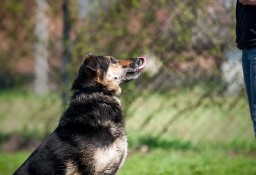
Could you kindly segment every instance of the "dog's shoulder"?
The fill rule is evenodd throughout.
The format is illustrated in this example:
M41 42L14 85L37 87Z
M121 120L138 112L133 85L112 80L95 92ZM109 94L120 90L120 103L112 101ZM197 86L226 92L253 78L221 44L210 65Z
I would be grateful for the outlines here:
M110 138L114 138L120 135L124 135L124 117L122 109L120 103L116 97L106 95L102 93L94 93L90 94L82 93L78 93L73 95L70 104L68 108L64 113L60 120L59 124L59 128L65 127L65 131L73 131L73 133L80 133L95 135L97 137L101 135L101 132L105 134Z

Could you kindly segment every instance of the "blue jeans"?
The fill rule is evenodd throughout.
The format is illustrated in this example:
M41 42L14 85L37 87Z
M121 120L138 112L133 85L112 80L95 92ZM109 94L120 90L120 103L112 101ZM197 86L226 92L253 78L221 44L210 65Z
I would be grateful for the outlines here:
M256 135L256 48L251 48L253 49L246 49L242 50L242 60L244 79L245 85L248 99L249 103L249 107L252 120L253 121L254 131L255 137Z

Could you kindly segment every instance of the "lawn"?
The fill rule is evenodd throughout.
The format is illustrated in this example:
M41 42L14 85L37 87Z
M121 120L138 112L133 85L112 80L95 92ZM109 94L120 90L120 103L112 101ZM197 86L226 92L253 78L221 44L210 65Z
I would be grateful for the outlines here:
M213 148L191 149L187 150L171 149L162 149L156 148L151 150L147 153L142 153L138 151L133 150L128 157L124 165L121 169L118 175L170 175L168 174L177 175L252 175L256 174L256 152L245 152L237 150L229 150L225 148L221 149L211 147ZM12 174L15 169L25 160L29 153L25 152L19 152L14 154L0 153L0 175L5 175Z
M195 175L251 175L256 174L256 168L255 166L256 160L253 156L230 152L226 152L215 150L210 151L205 150L195 151L169 151L163 150L157 149L159 150L153 150L148 154L142 154L136 153L130 156L127 160L124 166L121 170L120 175L132 175L136 174L145 175Z
M119 173L119 175L168 175L170 174L177 175L256 175L256 146L254 138L246 99L241 97L205 96L195 91L171 92L167 94L156 93L148 94L142 94L139 98L133 99L131 104L124 103L124 107L126 115L126 125L129 142L130 152L126 162ZM11 92L0 92L0 146L14 133L23 138L23 144L32 139L39 139L43 137L45 133L49 133L57 124L59 118L63 111L59 97L55 94L47 97L41 97L31 94L13 91ZM27 158L30 153L28 151L18 150L14 153L8 153L0 150L0 175L6 175L10 174ZM141 147L147 147L146 151L141 151ZM126 98L124 93L123 100Z
M0 152L0 175L11 175L21 164L26 159L29 154L28 152L22 152L12 153L8 153Z

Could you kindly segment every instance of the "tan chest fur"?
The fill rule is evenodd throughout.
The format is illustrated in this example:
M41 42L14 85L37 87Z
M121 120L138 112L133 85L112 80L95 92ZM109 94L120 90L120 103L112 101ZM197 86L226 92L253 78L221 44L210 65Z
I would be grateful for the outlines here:
M78 173L77 168L71 161L70 161L66 163L66 170L65 175L80 175L80 173Z
M125 135L123 138L119 138L114 141L113 144L107 147L103 148L98 148L95 153L94 156L95 166L95 170L96 174L103 174L101 173L109 174L113 173L113 172L116 168L114 167L118 167L119 168L123 163L127 155L127 139Z

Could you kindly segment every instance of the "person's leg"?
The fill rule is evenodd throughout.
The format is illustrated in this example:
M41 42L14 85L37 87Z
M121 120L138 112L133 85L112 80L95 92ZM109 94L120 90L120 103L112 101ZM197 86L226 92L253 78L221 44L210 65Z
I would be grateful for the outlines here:
M254 129L254 134L256 135L256 94L256 49L251 49L247 50L243 50L242 59L243 70L244 78L245 85L248 99L250 112L253 123Z
M256 136L256 48L254 49L252 49L248 50L248 56L250 60L250 87L251 91L250 100L251 101L250 108L252 120L254 125L254 131Z

